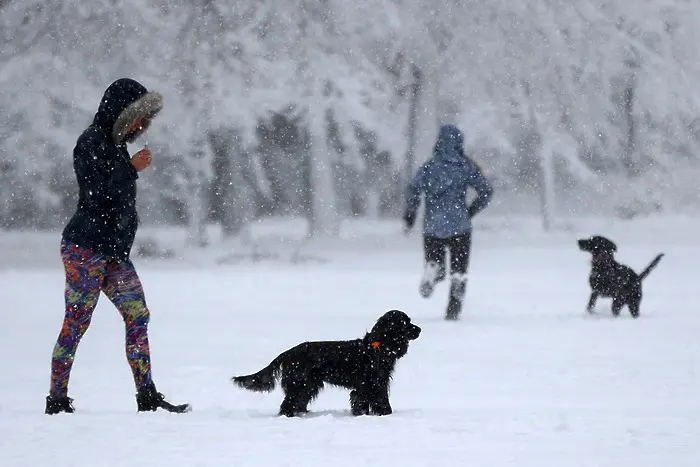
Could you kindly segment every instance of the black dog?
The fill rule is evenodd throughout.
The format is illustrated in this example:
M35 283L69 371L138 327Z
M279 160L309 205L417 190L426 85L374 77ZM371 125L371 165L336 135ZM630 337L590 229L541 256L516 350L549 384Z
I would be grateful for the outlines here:
M602 236L594 236L590 238L578 240L580 250L590 252L592 256L592 267L589 282L592 291L587 307L588 312L592 313L596 301L599 296L613 298L612 310L613 316L618 316L623 306L627 305L631 314L635 319L639 316L642 297L642 281L657 265L664 255L660 253L639 276L630 268L615 261L614 257L617 247L612 241Z
M232 377L232 381L244 389L261 392L272 391L280 377L285 396L278 414L293 417L307 412L307 406L318 394L325 383L351 389L350 402L352 415L387 415L392 413L389 397L389 385L397 361L407 353L409 341L419 338L421 328L411 323L410 317L402 311L392 309L380 317L370 332L361 339L345 341L322 341L302 343L282 353L265 368L252 375Z

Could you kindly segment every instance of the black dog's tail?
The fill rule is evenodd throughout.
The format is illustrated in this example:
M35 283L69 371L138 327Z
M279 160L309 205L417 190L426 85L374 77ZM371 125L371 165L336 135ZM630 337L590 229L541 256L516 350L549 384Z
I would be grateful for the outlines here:
M250 375L238 376L231 377L231 381L242 388L252 391L261 392L269 392L275 389L277 381L281 375L283 359L281 354L269 364L269 365L258 372Z
M658 264L664 255L663 253L657 256L647 267L639 276L640 281L644 279Z

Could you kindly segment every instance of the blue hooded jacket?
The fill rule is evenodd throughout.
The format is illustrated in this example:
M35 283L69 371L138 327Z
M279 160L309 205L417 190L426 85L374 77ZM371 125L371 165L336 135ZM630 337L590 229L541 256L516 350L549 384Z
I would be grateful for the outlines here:
M420 168L408 187L406 212L404 217L408 224L412 225L421 202L421 194L425 194L425 210L423 236L445 238L471 233L471 218L488 205L493 193L492 185L473 161L464 155L463 144L463 136L455 125L444 125L440 129L437 141L433 151L433 157ZM468 207L467 203L467 190L471 185L477 192L477 197Z

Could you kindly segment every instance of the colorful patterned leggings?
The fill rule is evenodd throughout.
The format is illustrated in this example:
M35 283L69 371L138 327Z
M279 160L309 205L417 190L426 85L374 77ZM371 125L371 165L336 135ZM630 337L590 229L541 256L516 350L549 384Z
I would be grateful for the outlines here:
M116 261L108 259L103 255L63 240L61 244L61 253L66 275L65 302L65 315L64 322L52 355L51 394L58 396L67 396L70 373L78 344L90 325L92 315L102 291L120 312L125 323L126 339L126 356L132 371L137 390L153 387L151 373L150 356L147 329L149 314L142 286L133 264L130 260Z

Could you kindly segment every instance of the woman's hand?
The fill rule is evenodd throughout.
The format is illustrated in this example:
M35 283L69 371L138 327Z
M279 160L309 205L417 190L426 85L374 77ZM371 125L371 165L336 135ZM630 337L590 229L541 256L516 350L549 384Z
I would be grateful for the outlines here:
M135 154L131 159L131 163L137 171L142 171L150 165L152 161L152 154L148 148L146 147Z

